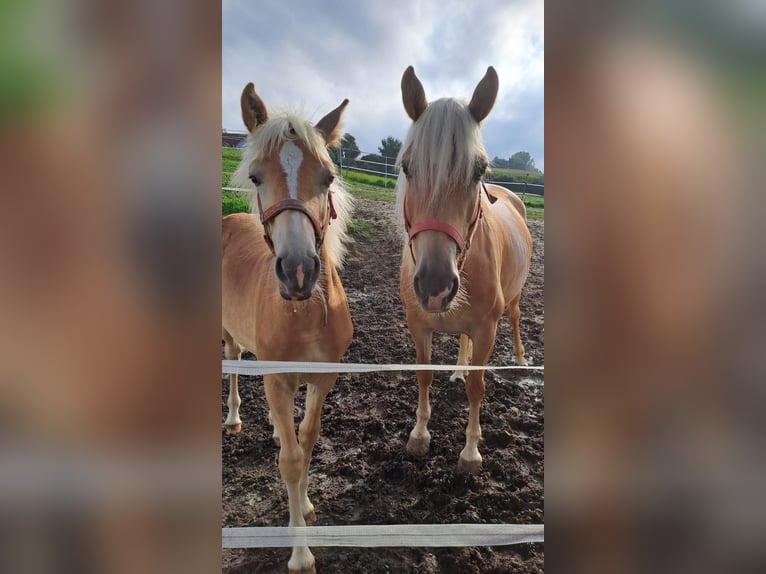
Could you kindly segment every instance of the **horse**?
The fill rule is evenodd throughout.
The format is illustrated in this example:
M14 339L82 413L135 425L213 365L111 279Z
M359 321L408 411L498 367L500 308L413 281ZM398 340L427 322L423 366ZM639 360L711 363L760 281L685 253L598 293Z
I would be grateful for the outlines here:
M505 310L512 324L514 352L517 364L526 365L519 329L519 301L529 270L532 252L532 240L526 224L526 212L523 202L513 193L502 187L484 183L482 178L489 165L479 127L494 105L498 90L498 77L493 67L488 68L468 103L449 98L427 102L422 84L411 66L404 71L401 86L404 109L413 122L397 159L400 170L397 183L397 205L403 219L404 242L400 274L400 295L419 365L431 363L433 331L461 334L457 365L486 365L494 348L497 325ZM477 473L483 464L478 445L481 436L480 405L485 393L484 370L463 371L458 368L450 380L463 380L469 403L469 413L465 446L459 456L457 471L463 473ZM413 455L423 456L429 451L431 435L427 427L431 414L429 392L433 377L431 371L418 371L417 376L419 394L415 425L408 440L407 449Z
M248 134L242 160L233 176L233 185L250 189L254 196L252 213L226 216L222 225L222 337L226 359L239 359L244 348L261 360L338 362L351 343L353 330L347 299L337 271L342 264L348 238L346 227L352 207L351 197L335 178L335 168L327 149L338 142L341 116L349 100L343 102L314 125L296 112L286 111L271 116L250 82L241 93L241 112ZM315 523L315 510L307 495L309 462L320 430L320 415L325 398L336 382L337 373L329 374L277 374L264 376L264 387L279 454L279 471L287 487L291 528ZM229 433L240 433L242 426L237 374L229 375L228 413L224 426ZM307 547L294 546L288 565L289 572L315 572L315 558ZM305 415L295 436L294 398L301 381L307 382Z

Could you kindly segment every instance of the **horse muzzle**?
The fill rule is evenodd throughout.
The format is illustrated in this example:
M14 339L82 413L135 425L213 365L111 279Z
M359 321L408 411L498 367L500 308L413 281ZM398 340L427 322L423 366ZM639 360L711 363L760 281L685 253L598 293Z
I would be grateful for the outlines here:
M290 256L282 257L277 256L275 260L275 273L279 283L279 292L283 299L301 301L310 298L321 270L321 261L315 254L301 257Z
M428 272L421 269L417 270L413 279L413 288L419 303L423 310L430 313L436 313L446 311L458 292L459 288L459 277L451 268L440 272Z

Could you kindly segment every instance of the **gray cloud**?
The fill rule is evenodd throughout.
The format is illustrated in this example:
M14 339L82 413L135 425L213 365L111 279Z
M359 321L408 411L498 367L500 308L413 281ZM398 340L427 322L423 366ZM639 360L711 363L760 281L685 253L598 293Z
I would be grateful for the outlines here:
M529 150L540 168L544 166L543 136L543 0L483 0L472 2L461 0L389 0L385 2L264 0L255 3L244 0L223 0L223 96L222 126L231 130L243 130L239 109L239 96L244 85L251 80L268 106L288 105L301 108L316 120L347 97L351 101L345 116L344 130L353 134L364 151L375 151L381 138L390 135L403 139L410 122L402 107L399 86L401 75L408 64L413 64L430 100L445 96L468 98L489 64L495 66L500 78L500 92L495 108L482 127L489 156L509 157L514 151Z

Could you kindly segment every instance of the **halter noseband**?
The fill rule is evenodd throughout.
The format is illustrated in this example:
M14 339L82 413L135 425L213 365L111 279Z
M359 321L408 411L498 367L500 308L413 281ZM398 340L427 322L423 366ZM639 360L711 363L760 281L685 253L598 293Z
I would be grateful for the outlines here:
M264 227L264 239L270 250L274 255L274 247L273 242L264 226L278 215L284 211L289 210L297 211L302 213L308 217L314 230L316 244L317 250L322 245L327 229L332 220L337 218L337 214L332 199L332 191L328 190L328 217L322 225L317 218L306 206L304 202L297 199L285 199L276 203L264 211L261 202L260 195L256 190L257 202L261 222Z
M484 183L482 181L478 201L478 207L476 213L469 226L467 237L464 241L459 232L452 226L446 222L435 220L426 220L412 225L407 217L406 208L406 194L403 203L403 214L405 229L408 235L409 241L409 247L413 263L416 263L415 259L412 244L414 237L422 231L437 231L446 234L456 243L459 255L458 262L458 272L462 271L466 256L478 227L479 222L483 216L483 210L481 200L481 191L485 191L489 198L489 194Z

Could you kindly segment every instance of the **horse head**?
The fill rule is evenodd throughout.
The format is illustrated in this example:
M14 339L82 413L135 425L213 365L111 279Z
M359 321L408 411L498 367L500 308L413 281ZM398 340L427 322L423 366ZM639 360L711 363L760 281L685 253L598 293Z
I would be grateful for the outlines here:
M253 84L249 83L244 89L241 98L242 118L251 136L251 144L256 152L248 167L248 177L255 186L255 197L264 231L264 237L274 256L274 270L279 283L280 295L285 299L304 300L310 297L321 271L320 249L330 222L335 216L331 188L335 175L335 168L326 149L338 141L341 116L348 103L347 99L313 126L301 117L288 114L270 119L265 105L255 91Z
M414 269L412 288L422 309L428 312L442 312L448 310L460 289L460 273L474 234L481 223L481 179L488 166L488 157L481 140L480 125L492 109L498 92L498 76L490 66L467 104L451 98L444 98L428 103L421 83L411 65L404 73L401 84L404 108L413 121L398 159L401 170L398 183L399 196Z

